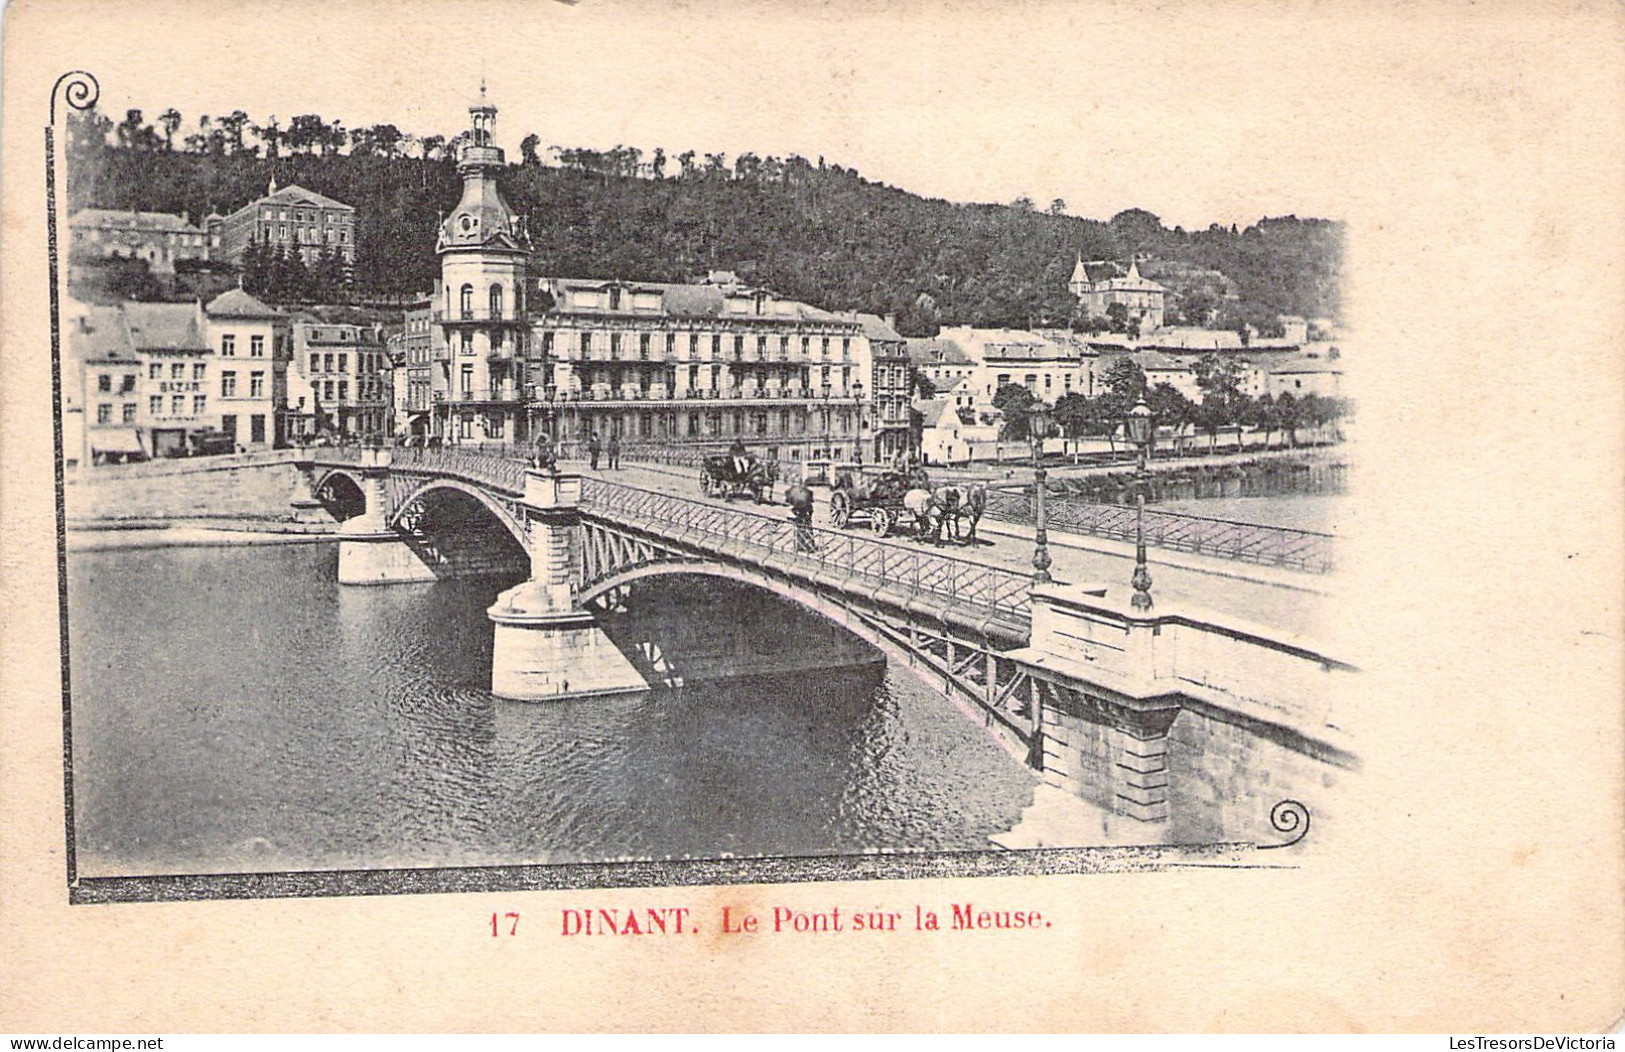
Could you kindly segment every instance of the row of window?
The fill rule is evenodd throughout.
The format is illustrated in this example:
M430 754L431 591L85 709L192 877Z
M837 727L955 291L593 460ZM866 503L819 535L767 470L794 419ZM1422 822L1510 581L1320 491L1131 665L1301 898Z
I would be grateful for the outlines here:
M722 360L725 343L722 334L711 334L703 345L699 333L688 333L686 342L680 342L678 333L666 333L664 337L664 360L677 359L680 347L686 347L688 359L700 359L702 347L708 348L710 360ZM603 333L581 332L576 340L581 357L589 357L595 348L607 348L612 359L630 355L629 343L620 332ZM777 350L777 361L789 361L793 341L789 335L779 335L775 348L767 335L757 335L754 339L755 360L771 360L770 350ZM654 346L653 334L643 333L637 335L637 358L650 361ZM734 334L731 341L732 360L745 358L748 338L742 334ZM813 358L813 337L803 336L799 338L800 361ZM830 359L834 345L831 337L821 337L816 348L821 359ZM555 349L555 332L545 332L541 335L543 356L551 356ZM851 355L851 338L842 338L839 343L840 357L846 359Z
M618 368L600 369L585 368L579 371L586 383L607 383L618 390L625 383L635 383L647 388L647 374L637 370L626 372ZM701 365L689 364L684 374L689 392L702 389ZM819 367L816 377L818 388L832 388L834 376L831 365ZM799 385L804 388L814 388L814 374L811 367L801 366L799 370ZM838 391L850 391L851 367L840 367ZM741 388L741 375L731 371L727 376L727 388L731 390ZM672 372L673 386L679 374ZM791 379L795 378L797 373L791 373Z
M114 376L104 373L97 376L97 390L101 393L112 393ZM136 381L137 377L133 374L123 374L120 378L119 393L129 393L135 390Z
M341 214L336 211L304 210L296 208L291 211L291 219L295 222L324 222L330 225L336 224ZM288 221L290 217L290 210L286 208L277 209L269 207L261 207L261 219L268 221Z
M153 417L162 417L166 415L174 417L190 416L194 417L203 415L206 408L206 397L200 394L191 396L191 413L187 413L187 396L178 394L169 396L168 402L163 395L149 395L148 406L149 415ZM128 403L124 409L124 422L134 422L134 406ZM167 405L168 413L164 413ZM100 421L100 411L97 417Z
M232 357L236 356L237 343L235 334L222 334L221 339L220 356L225 357ZM261 335L251 335L249 342L249 357L264 357L265 349L265 337Z
M487 304L489 315L494 318L502 318L504 311L504 286L494 282L488 289ZM474 318L474 304L475 290L473 284L463 284L459 291L459 310L464 319ZM451 313L451 288L448 284L445 288L445 311ZM523 311L522 291L516 301L516 310Z
M265 372L256 370L250 374L247 397L254 398L260 398L265 397ZM222 371L221 378L221 395L226 398L237 397L238 388L236 371Z
M337 244L349 244L351 232L347 229L329 229L324 231L314 228L295 226L293 230L292 239L295 243L304 245ZM264 240L268 243L274 239L283 243L290 239L289 225L281 223L275 227L268 225L263 230Z
M100 403L97 407L97 424L107 424L112 423L113 405L108 403ZM137 404L132 402L122 404L122 422L127 424L136 423Z
M776 430L770 430L771 416L764 410L748 415L739 411L728 414L717 412L687 414L683 422L683 433L688 437L753 434L757 436L807 434L815 427L814 417L779 410ZM653 414L639 414L634 417L612 417L605 420L580 419L577 423L577 438L585 440L601 429L600 438L611 436L633 438L677 437L677 417L667 421L659 419ZM845 410L835 414L824 409L815 422L819 433L844 432L850 429L851 418ZM503 414L494 411L483 418L483 431L486 438L503 438L505 423ZM474 427L478 417L472 414L461 414L456 417L458 438L475 438Z
M177 381L186 379L187 363L170 363L169 379ZM161 380L163 376L162 362L150 362L148 368L148 380ZM205 377L206 367L204 363L191 363L191 380L196 381L202 381Z
M205 243L205 235L173 232L138 231L134 231L134 237L141 240L161 238L172 246L202 247ZM130 243L131 233L125 230L110 228L88 230L89 240L99 243L105 239L126 243ZM87 230L74 230L73 239L77 242L85 241Z
M310 356L310 373L327 372L348 373L349 355L344 352L313 353ZM384 357L381 353L360 352L355 355L358 372L373 373L383 371L385 367Z

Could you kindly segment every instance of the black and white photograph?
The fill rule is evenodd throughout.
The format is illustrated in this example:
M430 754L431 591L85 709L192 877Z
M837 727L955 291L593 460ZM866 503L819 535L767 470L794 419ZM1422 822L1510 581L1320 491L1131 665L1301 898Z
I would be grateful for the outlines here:
M1278 845L1325 821L1358 758L1330 700L1352 665L1315 641L1317 623L1336 614L1336 536L1357 414L1340 381L1358 346L1340 315L1345 229L1335 216L1253 214L1171 225L1147 208L1068 204L1089 184L1048 184L999 203L945 201L869 178L816 140L791 153L550 142L545 113L504 110L501 68L467 77L464 111L435 127L290 110L291 99L220 99L209 113L110 104L112 83L66 119L62 399L77 875L90 877L1139 846Z
M45 886L80 913L405 899L472 912L486 939L520 939L520 909L489 896L576 893L524 914L531 939L753 931L721 887L765 887L748 922L793 935L946 928L1085 944L1083 916L1129 925L1126 943L1173 955L1168 930L1201 915L1201 946L1283 888L1398 903L1426 882L1362 878L1368 855L1420 866L1421 813L1509 865L1559 866L1512 832L1534 810L1516 785L1589 781L1619 742L1580 731L1578 687L1536 717L1533 689L1617 667L1617 626L1592 596L1620 561L1601 535L1619 494L1558 508L1612 445L1582 437L1609 420L1618 346L1582 380L1500 317L1507 287L1556 289L1519 310L1555 340L1603 346L1606 258L1577 283L1563 269L1578 234L1544 198L1559 161L1497 181L1514 124L1573 121L1517 56L1496 96L1478 59L1542 24L1251 7L613 2L435 5L397 26L381 7L164 5L111 10L78 48L34 8L7 23L50 41L7 86L8 153L32 152L6 213L44 236L6 295L32 312L28 422L7 410L38 567L25 718L61 739L28 814L53 843ZM1353 915L1315 907L1313 920L1250 923L1255 938ZM1536 232L1478 239L1491 214ZM1049 894L1061 880L1095 881L1089 899ZM161 61L154 44L172 32L186 60ZM1572 163L1569 193L1606 184ZM1158 899L1202 886L1159 920ZM1459 762L1476 788L1443 788ZM1542 546L1506 542L1539 522ZM1535 377L1495 371L1490 349Z

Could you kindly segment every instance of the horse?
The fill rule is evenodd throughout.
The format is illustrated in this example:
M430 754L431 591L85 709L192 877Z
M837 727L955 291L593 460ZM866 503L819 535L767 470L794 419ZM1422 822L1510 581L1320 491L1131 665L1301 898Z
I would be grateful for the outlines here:
M970 484L945 486L935 490L934 495L944 509L943 520L945 524L951 522L949 529L951 538L963 544L976 542L976 527L986 507L986 486L980 483ZM968 526L962 537L961 532L961 520L968 520Z
M929 535L935 535L935 539L940 540L940 532L944 516L942 504L934 493L928 489L916 488L907 491L903 498L904 508L915 516L916 534L919 540L924 540ZM934 516L933 509L937 512Z

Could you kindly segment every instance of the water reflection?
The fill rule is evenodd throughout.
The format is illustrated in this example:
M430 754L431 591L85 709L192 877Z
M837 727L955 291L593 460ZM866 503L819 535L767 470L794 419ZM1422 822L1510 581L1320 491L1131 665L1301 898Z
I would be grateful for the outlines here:
M466 581L380 588L337 587L331 547L293 546L249 549L167 549L77 553L69 561L76 817L80 870L86 875L516 863L988 847L987 837L1010 827L1032 796L1035 778L942 699L901 671L878 664L815 675L782 674L626 697L543 704L507 703L488 694L491 629L483 611L504 581ZM768 624L789 616L777 600L757 595L740 622ZM676 609L654 592L644 609Z

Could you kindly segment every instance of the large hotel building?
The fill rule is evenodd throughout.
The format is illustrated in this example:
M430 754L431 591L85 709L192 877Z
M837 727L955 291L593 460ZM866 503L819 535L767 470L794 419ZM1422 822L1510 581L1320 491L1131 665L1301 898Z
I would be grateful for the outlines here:
M779 459L798 460L821 456L888 458L908 445L908 364L902 339L879 317L825 311L745 284L728 272L714 272L705 282L686 284L534 277L529 270L530 243L522 219L514 214L497 186L505 155L491 140L496 108L481 98L471 107L472 129L458 157L464 195L438 231L443 278L433 306L430 433L449 443L529 443L543 430L565 447L615 437L623 444L723 448L736 439Z

